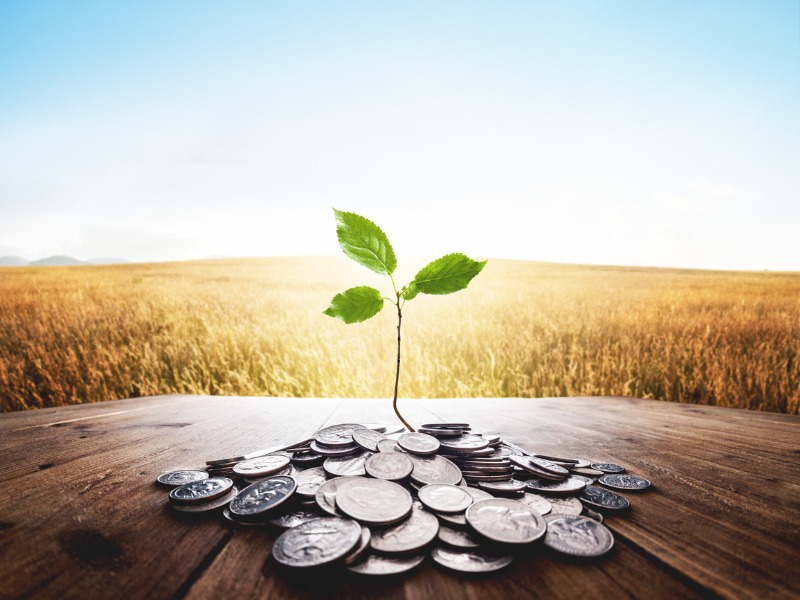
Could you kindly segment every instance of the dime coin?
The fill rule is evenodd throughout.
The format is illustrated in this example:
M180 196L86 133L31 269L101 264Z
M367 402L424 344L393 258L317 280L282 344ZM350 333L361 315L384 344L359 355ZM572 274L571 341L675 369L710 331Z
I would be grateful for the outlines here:
M312 510L296 510L298 511L289 512L268 520L269 523L280 528L288 529L296 526L313 519L320 518L321 515L317 512Z
M359 561L365 554L368 550L371 538L371 532L368 527L362 526L361 537L356 547L345 557L344 561L345 565L349 565Z
M362 476L366 475L364 465L367 460L372 454L368 452L362 452L361 454L342 457L335 457L327 458L323 464L323 468L327 474L334 477L355 476Z
M439 528L439 523L436 517L430 513L420 509L414 508L409 517L400 523L388 529L374 530L370 543L374 550L385 553L406 553L420 551L436 538Z
M214 477L206 479L194 481L172 489L169 495L171 501L184 504L205 502L226 494L233 486L233 480L223 477Z
M543 516L549 514L552 510L552 504L545 498L536 494L530 493L526 493L518 498L520 501L526 504L539 514Z
M544 535L546 528L546 524L543 518L528 505L516 500L500 498L477 501L466 510L466 519L470 527L484 538L497 542L513 544L523 544L535 541Z
M460 470L453 462L439 455L427 456L407 455L415 465L410 478L420 484L445 483L457 485L462 479L462 475Z
M378 452L377 443L386 438L382 434L369 428L355 429L352 434L354 440L361 448L373 452Z
M257 477L270 475L280 471L290 464L290 457L283 455L268 455L259 458L243 461L236 464L233 468L233 472L239 475L250 477Z
M465 511L473 502L472 496L463 488L456 485L448 484L430 484L424 486L420 489L418 494L420 502L430 509L440 513L456 513Z
M207 472L194 470L179 470L161 474L157 479L157 482L163 485L174 487L181 486L196 481L208 479L209 475Z
M554 497L550 497L546 499L551 504L551 514L565 514L578 515L582 512L584 507L578 499L574 497L568 497L562 498Z
M614 538L610 530L602 524L587 517L571 515L554 515L547 518L547 530L544 540L545 546L564 554L575 557L590 558L602 556L611 550L614 544Z
M337 490L335 498L337 508L350 517L355 519L364 524L383 525L394 523L404 518L411 512L412 500L410 493L403 487L395 483L379 479L354 478L340 484Z
M392 557L369 554L362 560L347 567L351 572L363 575L380 575L389 576L407 572L415 568L423 562L425 555L402 557Z
M301 496L313 498L317 490L327 479L325 471L322 467L314 467L300 472L292 478L297 482L297 494Z
M526 482L529 489L534 492L538 492L551 495L569 495L583 490L586 486L586 482L569 476L567 479L557 482L544 481L540 479L531 479Z
M408 456L403 453L397 452L379 452L369 457L365 464L365 469L367 474L375 478L393 481L398 481L404 479L410 475L415 465Z
M498 556L485 553L478 550L472 551L460 551L437 547L431 551L431 558L438 564L446 568L460 572L475 573L483 573L497 571L508 566L514 559L510 556Z
M377 443L377 447L379 452L404 452L400 447L395 440L385 438Z
M635 475L623 474L607 474L599 477L598 482L610 488L623 490L638 491L646 489L651 486L651 482L644 478Z
M585 489L580 497L580 501L593 507L601 510L618 511L627 509L630 505L629 501L624 497L612 491L597 486L589 485Z
M225 506L237 496L237 487L232 487L228 493L224 495L206 502L191 504L171 504L172 508L178 511L186 513L201 513L215 510Z
M616 464L610 463L593 463L590 468L600 471L604 473L620 473L625 471L624 467Z
M317 443L326 446L349 446L354 443L353 436L354 429L364 429L364 426L359 424L337 424L321 429L315 434L314 439Z
M526 491L526 483L513 479L503 481L479 481L478 484L479 488L487 491L505 495L516 494Z
M320 509L333 516L343 516L341 512L336 508L335 498L339 485L352 478L349 477L338 477L326 481L319 486L315 493L315 500Z
M291 567L313 567L343 559L356 547L362 537L362 527L353 520L334 517L323 517L305 522L282 533L273 544L272 555L278 563Z
M403 449L410 453L427 455L436 453L440 446L439 440L433 436L422 433L415 432L402 434L397 440L398 445Z
M479 547L480 545L468 532L452 528L446 525L440 525L438 535L439 542L456 548L465 549L474 549Z
M293 477L281 476L275 476L255 483L243 489L231 503L229 509L232 515L237 518L252 519L258 517L267 511L271 510L285 502L295 492L297 485Z

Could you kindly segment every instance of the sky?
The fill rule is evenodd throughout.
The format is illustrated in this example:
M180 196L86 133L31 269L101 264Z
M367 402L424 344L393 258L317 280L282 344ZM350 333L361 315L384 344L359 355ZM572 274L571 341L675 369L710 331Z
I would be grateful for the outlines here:
M356 212L380 224L400 259L459 251L476 258L507 258L570 263L800 271L800 0L647 0L363 2L176 1L1 0L0 5L0 254L35 259L60 253L80 258L117 257L135 261L180 260L213 256L338 255L332 208Z

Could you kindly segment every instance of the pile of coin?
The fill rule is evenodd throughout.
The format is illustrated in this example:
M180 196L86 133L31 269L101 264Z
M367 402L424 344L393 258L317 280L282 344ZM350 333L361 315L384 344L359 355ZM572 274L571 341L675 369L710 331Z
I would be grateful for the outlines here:
M322 428L312 438L243 456L208 461L206 470L175 471L158 476L158 483L170 487L169 504L179 515L220 513L227 522L240 527L275 527L283 530L272 546L272 559L289 570L337 564L354 573L366 575L395 575L412 570L427 559L454 572L487 573L509 566L520 549L539 542L554 553L583 559L603 556L613 548L614 536L603 523L603 516L628 509L631 503L615 490L640 491L651 487L648 479L627 473L621 465L531 453L494 434L474 433L468 423L430 423L411 433L401 428L391 431L381 424L340 424Z

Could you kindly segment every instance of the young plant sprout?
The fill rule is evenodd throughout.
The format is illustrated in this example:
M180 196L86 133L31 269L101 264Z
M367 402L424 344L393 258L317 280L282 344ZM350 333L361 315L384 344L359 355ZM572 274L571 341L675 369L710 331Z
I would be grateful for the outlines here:
M420 270L413 280L398 290L393 274L397 266L395 253L385 233L373 222L357 214L334 209L339 244L346 255L360 264L379 274L389 275L395 297L384 297L377 289L367 286L361 286L350 288L334 296L324 314L341 319L347 324L363 322L380 312L387 300L397 307L397 360L394 390L393 408L399 419L409 431L415 431L399 412L397 403L401 356L401 333L402 309L405 303L415 298L418 293L441 295L453 293L466 288L471 280L482 270L487 261L475 261L460 253L448 254L431 262Z

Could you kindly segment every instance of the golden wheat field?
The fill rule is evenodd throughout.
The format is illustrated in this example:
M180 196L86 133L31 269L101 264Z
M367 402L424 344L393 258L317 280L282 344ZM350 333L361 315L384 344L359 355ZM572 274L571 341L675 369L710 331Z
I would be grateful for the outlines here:
M321 314L335 293L356 285L372 285L390 294L389 281L343 258L243 259L136 265L46 268L4 268L0 272L0 400L4 411L167 393L333 397L392 397L396 356L396 313L391 305L365 324L348 325ZM625 395L798 414L800 403L800 274L722 272L560 265L492 259L467 290L448 296L420 296L404 305L400 397L456 397ZM408 280L425 261L408 261L410 271L399 274L398 285Z

